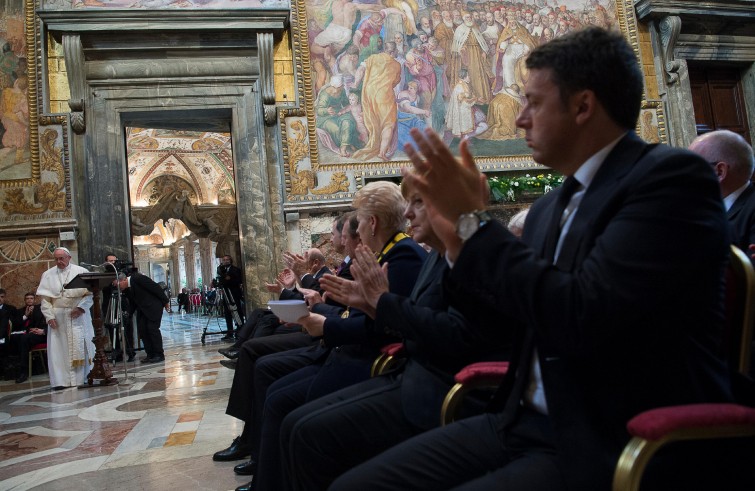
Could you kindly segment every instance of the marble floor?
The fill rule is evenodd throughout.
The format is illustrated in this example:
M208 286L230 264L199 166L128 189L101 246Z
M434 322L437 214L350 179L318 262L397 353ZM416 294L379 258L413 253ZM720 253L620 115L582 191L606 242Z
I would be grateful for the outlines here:
M128 364L126 373L122 362L113 367L113 374L121 383L108 387L74 388L57 392L51 391L47 374L40 374L21 384L10 381L0 382L0 490L161 490L177 488L184 490L231 490L248 481L248 477L237 477L232 469L237 462L213 462L211 456L215 451L225 448L241 430L241 422L224 414L233 373L218 363L223 358L216 350L228 345L220 341L220 335L209 335L204 346L200 342L203 329L208 325L208 333L224 330L224 320L188 314L164 314L161 327L166 357L165 363L140 364L144 351L137 352L136 362Z

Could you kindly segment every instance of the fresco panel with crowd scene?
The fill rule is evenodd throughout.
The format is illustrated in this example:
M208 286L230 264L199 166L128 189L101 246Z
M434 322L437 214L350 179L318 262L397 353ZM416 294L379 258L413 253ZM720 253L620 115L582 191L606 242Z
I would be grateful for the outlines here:
M455 151L461 139L468 139L477 157L529 154L522 130L516 129L515 120L524 102L524 88L528 75L524 62L529 52L544 42L588 25L617 28L616 0L526 0L492 1L430 0L305 0L315 120L320 163L375 162L403 161L407 158L401 147L410 140L410 128L434 128Z

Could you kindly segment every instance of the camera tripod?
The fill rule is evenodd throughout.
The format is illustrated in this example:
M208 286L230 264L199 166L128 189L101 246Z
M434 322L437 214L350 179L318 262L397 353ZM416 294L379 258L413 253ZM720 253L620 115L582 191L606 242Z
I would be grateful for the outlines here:
M213 304L213 314L209 316L201 337L201 342L204 346L206 336L210 335L227 334L227 329L225 322L225 313L226 309L230 310L234 322L239 330L242 326L241 319L237 309L237 304L229 290L225 288L216 288L216 296ZM223 321L222 329L219 331L212 331L208 332L208 328L213 317L219 322L221 318ZM223 314L221 317L221 308L222 307Z

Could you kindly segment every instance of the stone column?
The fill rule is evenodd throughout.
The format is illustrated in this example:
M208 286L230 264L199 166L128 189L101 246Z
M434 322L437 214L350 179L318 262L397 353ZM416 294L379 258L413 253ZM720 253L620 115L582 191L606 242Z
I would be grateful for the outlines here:
M141 274L151 277L152 276L151 272L149 252L149 246L135 246L134 268L135 266Z
M207 238L199 238L199 249L201 265L201 276L203 280L203 285L210 286L215 274L215 270L213 267L212 246L212 241Z
M170 246L171 275L171 292L174 297L180 293L181 289L181 282L179 256L179 243L177 242Z
M184 256L186 276L186 284L189 291L196 287L195 258L195 243L189 240L185 240L183 244L184 246Z

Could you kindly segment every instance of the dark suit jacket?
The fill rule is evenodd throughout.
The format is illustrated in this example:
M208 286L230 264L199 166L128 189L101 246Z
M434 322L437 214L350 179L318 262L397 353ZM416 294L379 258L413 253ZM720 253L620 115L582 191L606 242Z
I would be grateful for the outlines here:
M3 304L3 306L0 310L0 338L4 338L8 335L8 330L9 322L14 320L16 311L15 307L9 304ZM13 329L15 331L24 329L17 329L14 322Z
M310 388L310 400L316 395L322 395L337 387L343 387L342 380L348 380L350 384L368 378L371 365L382 346L400 340L376 327L375 323L361 311L351 308L349 318L331 317L326 318L323 339L326 347L331 348L315 381ZM405 296L409 295L413 288L427 252L410 238L405 238L395 244L382 258L381 263L388 262L388 275L390 291Z
M463 367L473 362L494 359L501 360L511 341L511 330L501 323L471 324L454 308L449 306L442 287L442 281L449 268L444 257L433 251L427 258L410 297L405 297L392 293L384 293L379 299L375 323L377 328L398 332L403 339L408 358L401 380L401 398L403 414L411 423L424 429L429 429L438 426L442 403L453 382L454 375Z
M25 307L16 310L12 321L13 323L13 331L28 331L29 329L36 328L42 329L47 333L47 323L41 310L40 305L35 305L30 319L31 321L28 326L24 326L24 322L23 317L25 313Z
M243 276L240 268L233 265L225 266L221 265L217 267L217 275L222 278L222 287L230 289L230 294L234 297L234 302L238 305L243 296L242 286L243 282ZM227 276L231 278L226 279Z
M732 244L741 249L750 257L749 244L755 244L755 187L751 183L730 207L727 214L732 233Z
M169 301L161 287L150 278L139 273L133 273L130 277L130 287L126 290L130 298L130 314L137 310L142 315L151 321L158 322L162 317L162 312L165 305Z
M532 348L537 347L546 399L564 475L571 489L609 489L619 453L627 442L626 422L639 412L654 407L698 402L730 400L729 383L724 362L713 354L718 348L723 316L723 274L728 252L727 225L716 178L702 158L683 150L645 144L630 131L611 151L585 194L566 237L557 263L543 256L545 237L559 190L550 193L533 204L526 221L522 243L494 221L468 240L452 270L448 284L453 303L471 322L510 315L528 327L518 333L509 374L497 397L498 408L506 402L500 421L503 429L511 425L528 380Z
M404 238L395 244L383 257L379 264L388 263L388 272L389 288L391 292L403 296L410 296L427 252L413 240L409 238ZM330 318L325 321L324 340L327 346L333 347L343 345L361 345L366 342L373 348L379 348L391 342L392 337L386 335L382 329L376 329L372 320L353 315L347 319Z
M305 288L317 291L322 294L322 290L319 284L320 278L325 274L331 274L331 272L327 266L323 266L318 272L314 274L308 273L304 275L300 281L303 288ZM302 293L295 287L292 289L284 289L279 296L280 300L299 299L303 299Z

